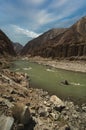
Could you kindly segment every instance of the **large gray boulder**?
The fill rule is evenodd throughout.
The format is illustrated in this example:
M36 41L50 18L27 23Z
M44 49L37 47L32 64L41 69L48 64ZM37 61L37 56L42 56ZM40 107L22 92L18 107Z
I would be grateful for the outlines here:
M55 95L52 95L50 98L50 102L53 103L53 104L59 106L57 107L64 106L65 106L63 101Z
M14 118L13 117L9 117L8 115L8 117L4 115L3 114L0 118L0 130L11 130L12 127L14 122Z
M50 97L50 101L54 109L60 112L64 109L62 108L65 108L65 106L64 102L55 95L53 95Z

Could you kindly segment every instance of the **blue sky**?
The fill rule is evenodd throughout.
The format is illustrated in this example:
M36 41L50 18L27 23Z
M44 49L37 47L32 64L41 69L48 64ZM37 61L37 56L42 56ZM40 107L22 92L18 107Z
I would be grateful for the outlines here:
M86 0L0 0L0 29L1 29L8 35L11 40L15 42L19 42L24 45L25 44L31 39L32 39L38 36L44 32L52 28L63 28L71 26L74 23L81 18L81 17L86 16Z

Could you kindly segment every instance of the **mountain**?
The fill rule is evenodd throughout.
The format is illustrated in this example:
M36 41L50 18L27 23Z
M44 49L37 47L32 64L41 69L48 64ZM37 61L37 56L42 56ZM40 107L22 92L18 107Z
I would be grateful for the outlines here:
M34 55L36 50L36 53L37 51L36 55L39 55L38 52L39 54L38 49L39 49L43 47L44 45L45 43L46 45L46 42L52 39L58 35L64 32L66 29L52 29L48 31L36 38L28 42L23 48L21 52L21 55L25 55L29 54Z
M0 31L0 56L9 56L7 55L15 56L16 55L11 41L1 29Z
M22 50L21 54L24 55L39 56L46 57L50 57L55 58L53 57L62 58L71 57L75 56L74 57L78 56L78 57L82 56L86 56L86 17L84 17L82 18L69 28L65 29L57 29L51 30L43 34L37 38L32 40L33 41L29 41Z
M17 43L13 43L14 49L17 55L18 54L19 54L23 48L23 44L22 46L21 44L16 42Z

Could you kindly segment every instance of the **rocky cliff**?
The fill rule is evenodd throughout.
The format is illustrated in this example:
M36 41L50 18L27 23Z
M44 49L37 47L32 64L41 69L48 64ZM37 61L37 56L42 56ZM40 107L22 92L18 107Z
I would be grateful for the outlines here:
M73 25L69 28L61 31L59 33L55 33L54 37L48 39L47 40L46 37L46 33L45 33L41 36L27 43L27 44L23 49L21 54L25 55L28 54L33 55L31 56L36 56L38 55L44 57L49 57L56 58L54 57L60 58L77 57L86 56L86 17L84 17L78 21ZM43 43L43 40L44 40L44 41ZM52 33L53 35L53 32ZM42 45L41 43L42 42Z
M15 52L13 48L12 42L10 40L4 33L1 29L0 32L0 56L9 56L7 55L15 56Z

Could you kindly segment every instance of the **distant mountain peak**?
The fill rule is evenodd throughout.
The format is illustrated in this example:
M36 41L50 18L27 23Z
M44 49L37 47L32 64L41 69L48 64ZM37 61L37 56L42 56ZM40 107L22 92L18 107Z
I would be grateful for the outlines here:
M21 43L16 42L14 44L13 42L14 49L16 53L16 54L20 54L21 51L23 47L23 45L19 44Z

